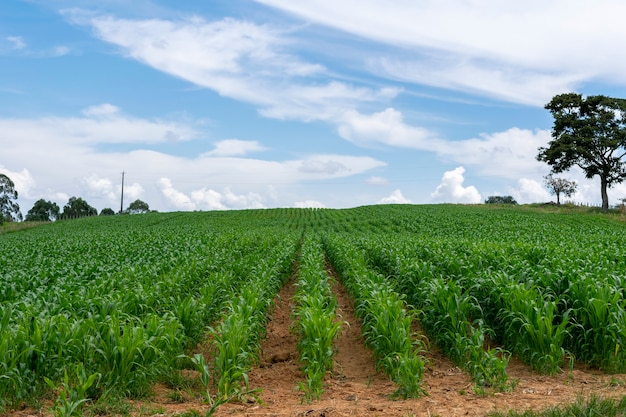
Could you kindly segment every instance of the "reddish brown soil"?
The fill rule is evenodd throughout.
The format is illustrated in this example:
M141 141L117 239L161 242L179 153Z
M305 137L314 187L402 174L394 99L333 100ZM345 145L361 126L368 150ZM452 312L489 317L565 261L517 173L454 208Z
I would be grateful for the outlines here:
M325 390L320 400L310 403L303 402L303 394L297 389L298 383L304 380L299 369L295 336L291 331L294 285L291 281L281 291L276 301L267 330L267 336L263 343L260 363L249 374L250 389L260 388L255 399L248 397L248 401L223 404L216 412L215 416L294 416L301 417L362 416L447 416L451 417L470 416L483 416L492 411L539 409L572 402L581 396L588 397L593 394L605 397L626 397L626 375L612 376L579 368L553 377L538 375L514 358L509 362L508 373L518 383L512 392L482 395L475 393L470 379L431 345L425 354L428 364L423 383L428 395L421 398L408 400L392 400L388 397L396 389L389 379L376 370L372 353L364 345L350 299L341 285L333 284L344 326L337 343L335 370L327 379ZM173 391L157 385L153 398L133 404L133 415L176 415L194 410L203 416L210 406L202 402L199 389L194 393L185 392L175 402ZM27 410L16 412L11 416L51 415L47 405L41 411Z

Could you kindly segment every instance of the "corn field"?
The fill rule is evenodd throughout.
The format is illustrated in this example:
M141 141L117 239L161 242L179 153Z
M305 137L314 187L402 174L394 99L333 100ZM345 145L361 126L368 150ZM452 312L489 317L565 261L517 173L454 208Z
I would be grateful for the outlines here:
M111 216L62 221L0 236L0 412L56 396L55 408L68 415L108 397L142 398L156 382L166 382L184 368L199 369L206 400L216 405L250 391L247 374L256 363L274 298L291 277L296 288L292 330L297 336L302 379L299 389L310 402L323 394L324 380L333 371L334 343L342 328L327 268L332 267L353 301L365 342L375 355L377 367L397 385L395 397L406 398L427 394L422 380L427 364L424 353L434 344L471 377L477 389L514 390L506 370L509 359L515 355L538 373L555 374L579 362L608 373L626 373L626 225L603 215L559 213L520 208L388 205L342 209L275 209L196 213L154 213L130 216ZM194 350L199 343L210 343L205 357Z

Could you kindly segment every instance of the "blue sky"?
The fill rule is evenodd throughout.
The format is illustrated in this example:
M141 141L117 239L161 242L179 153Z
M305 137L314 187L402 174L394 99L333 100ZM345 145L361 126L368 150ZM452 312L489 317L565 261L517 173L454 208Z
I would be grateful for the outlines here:
M550 167L536 161L537 149L550 141L551 115L542 107L557 93L572 92L626 97L626 53L624 48L626 4L614 1L532 0L524 2L436 0L306 0L227 0L178 2L161 0L4 0L0 14L0 170L15 182L24 215L40 197L63 206L71 196L82 197L99 210L120 207L121 173L125 171L124 206L139 198L158 211L233 209L272 207L320 207L339 208L382 203L480 203L491 195L512 195L521 203L553 200L541 183ZM599 179L585 180L578 170L561 175L580 183L574 201L599 205ZM610 189L611 204L626 196L626 184Z

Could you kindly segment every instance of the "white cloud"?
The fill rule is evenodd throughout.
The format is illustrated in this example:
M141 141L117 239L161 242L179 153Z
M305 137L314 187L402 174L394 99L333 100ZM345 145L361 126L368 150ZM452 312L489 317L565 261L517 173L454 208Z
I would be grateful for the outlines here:
M440 183L431 195L431 199L435 202L452 203L476 204L481 202L481 195L474 186L463 187L463 183L465 179L463 175L466 170L462 167L458 167L455 169L444 173Z
M348 176L364 172L370 169L381 167L387 164L369 157L357 157L338 155L313 155L303 159L290 163L297 171L299 177L310 179L322 179Z
M288 0L256 0L261 3L293 13L305 19L389 45L391 49L386 53L378 54L384 58L372 62L373 69L386 76L437 86L475 92L516 102L544 105L554 94L573 89L585 82L600 79L617 81L626 85L626 60L622 40L626 35L626 29L620 18L626 14L626 4L615 1L590 2L582 0L571 0L508 2L493 0L473 1L453 0L444 2L433 0L415 2L404 0L381 2L377 0L346 0L338 3L327 0L312 0L304 2L295 2Z
M228 139L220 141L215 144L215 150L205 153L204 156L242 156L249 153L263 151L267 149L261 145L256 141L246 141L235 139Z
M357 87L335 80L320 82L319 74L328 76L327 71L322 65L306 62L286 51L289 46L286 32L269 26L231 18L215 21L207 21L199 17L174 21L153 19L149 20L132 20L103 16L87 18L79 11L66 12L67 17L75 23L92 26L100 39L120 47L126 55L158 70L198 85L212 89L223 96L259 105L261 114L267 117L282 119L315 120L328 120L353 107L355 103L387 101L398 94L399 89L387 87L376 90L363 87Z
M480 137L457 141L440 141L436 143L435 151L443 159L475 167L482 175L503 177L511 179L516 179L526 176L534 176L538 172L546 171L546 164L536 160L539 147L547 145L551 138L550 131L544 130L531 131L527 129L512 128L505 131L480 135Z
M388 184L389 181L385 178L377 176L371 176L373 177L369 177L366 181L367 184L374 185L384 185Z
M256 208L270 206L291 206L300 198L291 190L300 188L303 183L358 175L385 166L384 162L371 157L331 154L304 155L300 158L284 160L260 159L202 154L186 156L177 156L151 150L141 149L144 143L124 130L131 125L142 128L145 143L167 143L167 131L181 132L180 137L197 138L196 121L180 122L165 120L148 120L126 115L113 104L91 106L80 116L59 117L53 116L30 119L0 119L0 139L6 164L0 167L15 183L20 196L20 206L27 207L40 198L50 199L62 207L70 196L82 196L93 206L100 210L105 207L119 207L121 178L121 172L126 171L125 202L139 198L158 211L211 209ZM226 142L215 148L226 154L258 150L260 146L253 141ZM99 145L106 142L123 144L132 150L123 152L103 151Z
M18 198L21 197L30 197L32 190L34 190L36 186L36 183L29 170L25 168L20 171L12 171L7 169L0 165L0 173L6 175L13 182L15 190L18 194Z
M161 178L158 182L158 186L159 186L163 195L176 209L184 211L191 211L196 209L196 205L194 204L188 196L176 189L174 187L170 179L166 178Z
M403 196L402 192L398 189L396 189L388 196L383 198L378 201L378 204L409 204L412 202L411 201Z
M300 201L295 203L294 206L296 208L325 208L324 204L318 201L314 200L306 200L304 201Z
M83 109L82 113L86 116L110 116L119 113L120 109L116 106L112 105L108 103L92 106Z
M509 187L508 193L513 196L518 203L523 204L551 201L551 196L541 182L533 179L526 178L522 178L518 180L516 187Z
M86 196L90 199L102 200L110 206L117 207L121 202L121 178L114 181L109 178L100 177L96 173L83 178L82 183ZM125 198L124 209L131 202L142 197L144 193L143 187L137 181L130 184L124 183L124 200Z
M61 144L72 144L84 147L89 147L97 144L128 143L159 143L170 140L173 135L180 140L189 140L198 138L200 134L196 127L189 124L175 121L151 120L122 115L117 107L109 104L104 104L83 109L83 117L60 117L50 116L33 119L0 119L0 140L12 138L13 144L9 152L16 155L23 152L27 152L34 156L38 156L39 152L44 152L40 159L54 155L46 155L50 150L49 143L54 142ZM59 157L59 161L66 158Z
M221 210L234 209L257 208L264 208L263 197L257 193L236 194L228 187L221 193L212 189L203 188L199 190L195 190L191 192L191 199L199 210Z
M18 50L25 49L27 45L21 36L9 36L5 38L12 46L12 49Z
M429 150L434 147L433 142L439 142L434 134L426 129L419 127L410 126L404 122L402 113L392 108L387 108L386 110L368 115L361 114L356 111L350 111L345 113L339 122L338 128L338 132L341 137L353 143L363 146L368 146L381 144L390 146L408 148Z

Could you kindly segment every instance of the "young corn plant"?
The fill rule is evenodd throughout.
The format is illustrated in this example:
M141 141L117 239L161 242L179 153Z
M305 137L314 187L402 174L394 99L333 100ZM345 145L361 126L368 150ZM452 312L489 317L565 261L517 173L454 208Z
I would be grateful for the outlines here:
M511 283L502 295L507 307L501 311L500 316L507 327L505 335L505 343L526 362L537 371L547 374L556 374L564 367L567 352L564 347L564 343L568 334L568 324L570 320L570 310L566 310L562 315L558 314L557 302L542 294L532 285Z
M87 392L100 377L100 373L87 374L82 363L76 365L75 372L76 378L72 380L68 375L67 370L65 370L63 381L58 385L47 377L44 377L46 384L57 393L57 398L52 409L55 417L61 417L82 416L82 407L90 400L87 396Z
M610 283L601 281L590 277L585 277L571 285L569 293L573 306L573 313L576 324L573 328L572 333L571 344L580 359L589 364L613 373L626 371L626 303L619 289Z
M383 369L399 387L393 396L403 398L418 397L425 393L421 385L425 364L423 357L418 353L422 350L421 343L413 338L411 326L414 317L407 309L402 297L392 289L391 284L380 275L367 267L363 254L342 239L331 239L327 237L323 244L332 264L339 274L350 295L355 299L356 314L362 319L362 332L368 344L372 349L377 359L377 366Z
M489 331L484 324L480 307L475 299L467 294L463 293L460 287L452 281L445 281L441 279L433 279L424 290L425 298L422 317L422 325L427 332L436 342L441 349L461 368L468 372L476 384L480 387L492 387L501 391L510 389L506 369L510 355L502 350L492 348L484 349L485 336Z
M320 244L310 238L305 240L301 249L297 283L295 317L294 327L299 337L297 345L304 375L306 376L306 382L300 383L299 388L304 392L306 401L319 399L323 390L323 381L327 372L332 370L335 351L334 342L340 331L341 325L336 314L336 299L332 294L325 269L325 258Z

